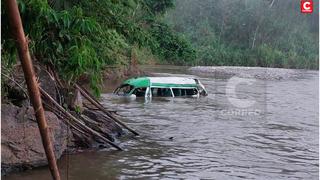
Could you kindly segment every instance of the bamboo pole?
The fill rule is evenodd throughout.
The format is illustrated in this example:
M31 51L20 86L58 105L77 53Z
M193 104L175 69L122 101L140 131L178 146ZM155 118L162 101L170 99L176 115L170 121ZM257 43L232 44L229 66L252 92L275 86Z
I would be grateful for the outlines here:
M138 135L139 135L139 133L129 127L124 123L120 120L111 115L111 113L106 110L105 109L100 103L90 97L91 96L87 94L81 87L76 84L75 87L80 91L83 96L87 99L94 105L99 109L104 112L107 116L116 122L121 125L125 128L132 132L133 134Z
M42 141L48 162L52 177L56 180L61 180L60 176L56 161L52 144L50 137L49 128L46 121L44 111L41 100L38 83L37 83L29 51L28 46L27 38L25 36L19 11L16 0L6 0L6 6L8 14L11 30L15 39L18 52L21 62L26 82L30 99L32 103L41 136Z
M109 144L117 149L122 151L123 149L98 133L98 132L85 125L85 124L76 118L70 113L67 111L59 104L47 93L40 87L39 88L40 90L43 96L44 96L51 102L62 112L70 119L75 122L81 125L82 127L83 128L91 133L96 136L100 138Z

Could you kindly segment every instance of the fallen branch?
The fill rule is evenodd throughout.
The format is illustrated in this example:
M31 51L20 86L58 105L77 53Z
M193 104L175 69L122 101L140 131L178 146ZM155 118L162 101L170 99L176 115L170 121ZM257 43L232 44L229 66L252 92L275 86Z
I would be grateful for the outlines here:
M95 110L101 110L99 108L95 108L96 106L93 107L85 103L83 103L84 107L88 108L86 109ZM108 110L109 112L115 114L116 116L117 114L118 116L117 111L113 110Z
M7 78L7 79L11 81L19 87L27 97L29 99L30 99L28 94L25 89L26 88L24 88L17 82L12 78L8 76L8 75L1 72L1 76L2 75Z
M114 121L121 125L125 128L132 132L133 134L138 135L140 134L138 133L134 130L129 127L124 123L120 120L116 118L108 111L96 100L92 98L92 96L90 95L84 90L79 86L76 84L75 86L86 99L99 109L103 112L110 118Z
M81 115L81 119L84 120L85 124L86 124L94 130L98 132L102 135L108 139L112 142L114 142L114 138L109 134L105 132L101 129L100 124L94 121L93 121L88 117L84 115Z
M119 150L124 150L106 138L101 135L97 132L84 124L83 122L79 120L67 111L59 104L47 93L40 87L39 87L41 94L45 97L56 106L59 110L60 111L67 117L71 120L78 124L84 129L97 137L98 137L106 142L112 146Z
M55 114L58 118L62 120L71 127L77 131L83 134L85 134L85 132L81 130L70 122L71 121L66 120L67 118L59 113L60 111L57 110L46 103L44 101L45 108L46 108Z

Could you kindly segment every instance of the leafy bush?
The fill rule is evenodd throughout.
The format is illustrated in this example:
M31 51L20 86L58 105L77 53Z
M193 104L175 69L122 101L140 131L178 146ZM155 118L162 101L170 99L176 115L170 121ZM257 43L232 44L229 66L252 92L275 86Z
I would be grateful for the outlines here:
M87 75L91 80L91 86L98 95L98 87L101 80L101 72L106 64L113 64L122 62L120 56L121 54L125 54L125 50L127 45L122 37L113 30L102 31L100 25L92 18L84 16L82 8L74 6L68 10L57 11L50 7L46 1L40 0L30 0L26 1L19 1L19 5L22 19L24 23L24 29L30 41L29 46L32 57L43 63L48 64L53 66L63 78L69 82L75 82L80 76ZM6 26L2 32L6 34L2 42L4 49L15 49L14 45L11 41L8 27ZM14 61L13 57L4 59L6 64ZM16 53L8 53L6 57ZM5 10L1 17L5 16ZM3 18L6 22L7 18Z

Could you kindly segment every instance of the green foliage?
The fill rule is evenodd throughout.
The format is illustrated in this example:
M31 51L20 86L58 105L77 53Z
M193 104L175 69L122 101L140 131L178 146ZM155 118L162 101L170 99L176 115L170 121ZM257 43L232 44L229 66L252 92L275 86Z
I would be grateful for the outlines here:
M271 0L203 0L199 1L187 0L177 0L175 9L170 12L165 19L173 28L177 32L184 34L192 44L198 54L193 64L204 65L224 65L257 66L295 68L318 69L318 49L319 45L318 38L318 11L308 15L301 14L299 9L300 3L295 1L288 0L274 1L273 5ZM315 9L318 9L318 3L315 3Z
M134 47L136 53L137 61L138 59L138 64L154 64L161 61L159 59L156 55L155 56L149 48L144 48L142 47L140 48L136 46L137 47Z
M79 114L81 113L81 107L79 106L75 106L75 112Z
M163 23L162 17L168 9L174 6L173 0L127 0L77 1L73 0L63 1L56 0L56 1L36 0L18 0L22 21L24 25L24 30L30 41L29 46L32 58L44 64L53 66L58 72L63 79L70 83L76 82L81 77L85 76L90 80L91 86L95 93L99 95L99 85L101 82L101 73L107 65L129 65L132 50L136 51L138 62L144 62L160 60L162 63L189 64L195 59L195 52L188 41L181 35L173 31L171 27ZM3 23L2 32L2 66L8 68L16 62L16 49L10 33L6 16L6 8L1 13L1 19Z
M172 0L145 0L145 4L147 5L151 12L158 13L162 14L166 12L168 8L170 8L174 7L174 4Z
M102 30L101 26L93 18L85 16L81 7L74 6L67 10L58 11L50 7L46 1L40 0L29 0L27 1L19 1L20 11L26 34L30 40L29 47L33 57L43 63L53 65L62 77L69 82L73 82L83 75L88 76L91 81L91 86L98 94L99 84L101 81L101 72L106 64L120 64L124 62L127 48L124 38L115 31L111 29L107 29ZM14 56L16 53L11 49L16 49L9 34L9 30L5 22L5 30L3 31L6 35L3 40L2 43L5 50L1 53L6 57L3 64L9 64L14 61ZM3 20L7 21L6 17L5 10L2 15Z
M173 7L173 0L141 0L129 1L125 0L115 1L110 1L96 1L92 2L82 1L81 4L88 16L98 17L96 18L103 28L115 28L117 32L125 37L126 41L132 49L136 45L140 48L149 50L161 60L161 63L182 64L192 62L195 58L195 52L188 41L181 35L172 30L173 29L161 20L161 15L169 8ZM99 9L99 11L90 11L90 9Z
M45 64L53 66L64 79L70 83L76 82L80 77L87 77L90 81L93 91L98 95L102 72L108 65L129 65L132 53L134 53L139 63L157 62L166 64L189 65L224 65L276 67L318 69L318 20L317 13L305 16L299 13L299 3L288 0L277 1L271 6L269 0L203 0L199 1L191 0L177 0L175 4L173 0L101 0L97 1L71 0L64 1L28 0L17 0L20 10L25 32L29 40L29 47L33 59ZM1 50L2 60L2 67L8 69L17 62L17 54L14 42L11 36L5 7L1 10L2 30ZM175 9L168 14L168 9L172 9L175 5ZM314 3L317 9L318 3Z
M196 57L195 50L192 48L190 43L182 36L175 33L170 29L168 25L161 23L152 26L151 31L152 36L154 40L154 42L150 44L151 49L153 53L158 55L164 62L167 62L173 64L190 64L194 61Z

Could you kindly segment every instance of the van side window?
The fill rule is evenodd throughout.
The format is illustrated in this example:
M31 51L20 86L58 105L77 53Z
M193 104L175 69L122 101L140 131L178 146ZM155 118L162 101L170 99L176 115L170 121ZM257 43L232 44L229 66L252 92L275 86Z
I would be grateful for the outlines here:
M186 89L186 95L188 96L197 95L198 92L197 89L193 88L195 89Z
M172 96L171 91L171 89L169 88L151 88L152 96L155 97L170 97Z
M180 89L174 88L172 90L173 92L175 97L183 96L183 95L184 91L183 93L184 89Z
M138 97L144 97L146 92L146 88L136 88L133 92L133 94L137 95L135 96Z
M197 95L198 93L197 89L193 88L195 89L187 89L173 88L172 90L174 94L175 97L184 96L188 96Z

